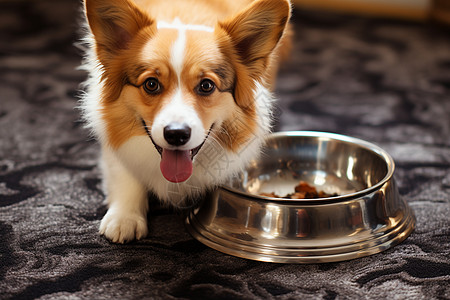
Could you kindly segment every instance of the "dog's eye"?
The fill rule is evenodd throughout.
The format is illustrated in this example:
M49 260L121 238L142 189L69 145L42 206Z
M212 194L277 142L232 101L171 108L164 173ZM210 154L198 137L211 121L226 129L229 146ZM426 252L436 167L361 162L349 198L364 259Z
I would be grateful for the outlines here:
M152 77L147 79L146 80L143 85L144 90L149 94L156 94L160 92L161 88L160 84L158 80L158 79Z
M197 89L197 90L200 95L209 95L213 93L215 89L215 85L213 81L209 79L203 79L200 83Z

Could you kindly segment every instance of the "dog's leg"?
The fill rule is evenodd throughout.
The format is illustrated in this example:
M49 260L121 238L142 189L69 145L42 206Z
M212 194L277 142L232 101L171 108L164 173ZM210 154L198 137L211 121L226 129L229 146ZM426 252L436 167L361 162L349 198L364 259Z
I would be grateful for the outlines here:
M122 164L110 149L103 147L102 154L102 166L107 197L109 208L102 220L100 226L100 233L113 242L118 243L123 243L142 238L146 236L148 232L146 215L148 210L147 190Z

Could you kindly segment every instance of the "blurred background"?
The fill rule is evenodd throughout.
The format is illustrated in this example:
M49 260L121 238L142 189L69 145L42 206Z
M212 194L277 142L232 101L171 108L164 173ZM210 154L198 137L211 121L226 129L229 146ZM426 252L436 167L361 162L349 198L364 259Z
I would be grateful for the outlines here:
M450 23L450 1L446 0L341 0L293 0L295 6L299 8L310 8L337 11L372 16L397 18L424 21L430 18L445 23Z

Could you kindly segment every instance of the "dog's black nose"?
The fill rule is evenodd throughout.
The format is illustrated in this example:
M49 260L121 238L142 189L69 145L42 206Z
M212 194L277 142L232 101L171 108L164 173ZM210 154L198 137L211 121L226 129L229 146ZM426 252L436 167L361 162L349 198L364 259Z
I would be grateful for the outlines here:
M184 124L175 123L171 123L164 128L164 137L165 139L170 145L175 146L181 146L186 144L189 140L191 136L191 129L188 125Z

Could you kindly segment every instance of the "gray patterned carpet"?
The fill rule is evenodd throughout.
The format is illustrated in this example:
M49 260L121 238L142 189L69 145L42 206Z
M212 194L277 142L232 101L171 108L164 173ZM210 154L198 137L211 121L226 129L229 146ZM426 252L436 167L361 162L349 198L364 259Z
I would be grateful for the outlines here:
M153 200L149 217L149 236L142 241L126 245L113 245L97 234L99 222L106 210L99 186L99 172L96 166L98 145L87 138L76 109L78 89L86 74L76 70L82 55L73 45L78 38L79 0L2 0L0 6L0 299L286 299L450 299L450 30L431 25L300 11L295 11L296 40L291 62L282 69L278 83L278 130L321 130L350 135L376 143L387 150L397 162L396 177L401 193L415 212L417 220L416 230L405 242L380 254L346 262L315 265L287 265L256 262L228 256L204 246L192 238L184 228L182 213L159 207Z

